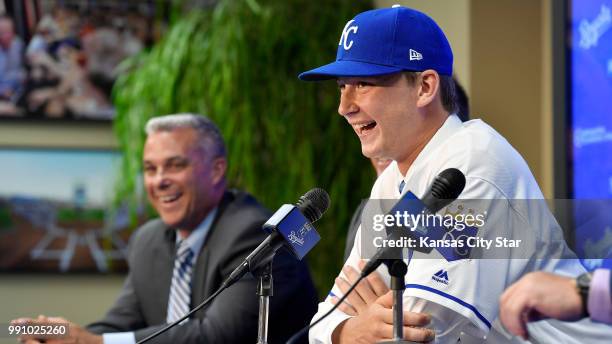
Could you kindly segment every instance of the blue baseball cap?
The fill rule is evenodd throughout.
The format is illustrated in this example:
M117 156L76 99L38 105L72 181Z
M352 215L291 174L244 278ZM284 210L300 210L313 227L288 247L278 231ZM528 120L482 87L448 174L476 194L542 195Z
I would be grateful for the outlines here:
M336 61L312 70L301 73L298 78L305 81L318 81L331 79L339 77L374 76L389 74L405 71L421 71L432 69L443 75L452 76L453 55L449 42L441 29L430 17L423 13L412 9L396 5L391 8L377 9L360 13L347 23L342 32L338 46Z

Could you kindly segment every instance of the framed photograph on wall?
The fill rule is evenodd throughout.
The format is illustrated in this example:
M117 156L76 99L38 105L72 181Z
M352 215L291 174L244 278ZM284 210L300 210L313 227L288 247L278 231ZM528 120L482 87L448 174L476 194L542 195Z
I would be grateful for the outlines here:
M0 160L3 166L0 170L0 271L79 272L120 272L126 270L127 243L134 227L130 225L127 207L112 207L120 155L117 151L107 150L15 148L0 148Z
M111 100L111 90L118 76L122 75L121 63L152 44L161 30L158 25L165 21L157 19L155 2L141 0L129 1L103 0L99 1L73 0L0 0L4 2L5 13L0 19L0 96L0 118L59 120L110 121L115 113Z

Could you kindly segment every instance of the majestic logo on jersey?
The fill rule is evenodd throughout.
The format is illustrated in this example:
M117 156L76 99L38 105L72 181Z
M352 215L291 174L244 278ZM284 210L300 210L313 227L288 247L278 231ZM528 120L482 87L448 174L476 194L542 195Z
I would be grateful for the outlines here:
M345 50L349 50L352 46L353 44L353 40L348 41L348 37L350 33L356 34L358 30L358 26L350 26L354 21L355 20L350 20L345 26L342 33L340 40L339 45L342 45Z
M441 269L433 275L432 274L432 279L437 282L440 283L447 285L449 284L449 279L447 271Z

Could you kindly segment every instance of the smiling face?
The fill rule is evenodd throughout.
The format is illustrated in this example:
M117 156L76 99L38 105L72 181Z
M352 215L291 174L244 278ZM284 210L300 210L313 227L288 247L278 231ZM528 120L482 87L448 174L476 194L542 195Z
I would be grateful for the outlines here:
M201 144L196 130L189 128L180 128L169 131L160 131L149 134L145 144L143 157L144 175L144 181L149 201L159 214L164 223L171 227L188 231L195 229L203 220L211 209L217 205L222 195L225 186L224 179L226 164L225 157L211 159Z
M415 158L442 123L439 116L431 114L432 101L436 96L437 88L431 88L431 72L424 72L425 80L418 76L414 83L408 81L403 73L372 77L342 77L337 80L341 92L338 111L348 122L353 128L361 142L362 152L366 157L372 158L396 160L404 174Z
M410 142L419 130L419 119L416 113L416 95L415 88L409 85L402 74L397 74L374 77L361 77L339 78L338 83L341 95L338 111L348 122L353 128L361 142L362 152L367 158L383 158L397 160L405 156L411 145Z

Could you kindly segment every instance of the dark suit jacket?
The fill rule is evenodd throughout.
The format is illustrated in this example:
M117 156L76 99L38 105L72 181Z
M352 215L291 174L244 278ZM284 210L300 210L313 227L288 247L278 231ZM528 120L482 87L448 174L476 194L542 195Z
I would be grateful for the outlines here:
M367 200L363 200L355 210L352 216L349 226L346 239L344 255L344 262L347 261L353 248L356 237L357 232L359 227L361 223L361 217L366 204L367 204Z
M130 270L120 295L115 304L101 321L91 324L86 328L95 333L134 331L137 340L142 339L165 325L169 293L175 255L176 230L167 227L159 218L143 225L134 235L130 243L129 265ZM192 284L191 307L196 306L217 290L222 282L267 235L260 227L271 216L253 197L245 193L231 190L226 192L200 253L193 271ZM256 343L258 312L258 298L256 294L256 279L249 274L241 280L220 294L210 305L196 313L196 317L156 338L150 343ZM273 263L274 293L270 300L269 343L283 343L295 332L308 323L316 311L317 297L305 262L299 262L282 248L277 254Z

